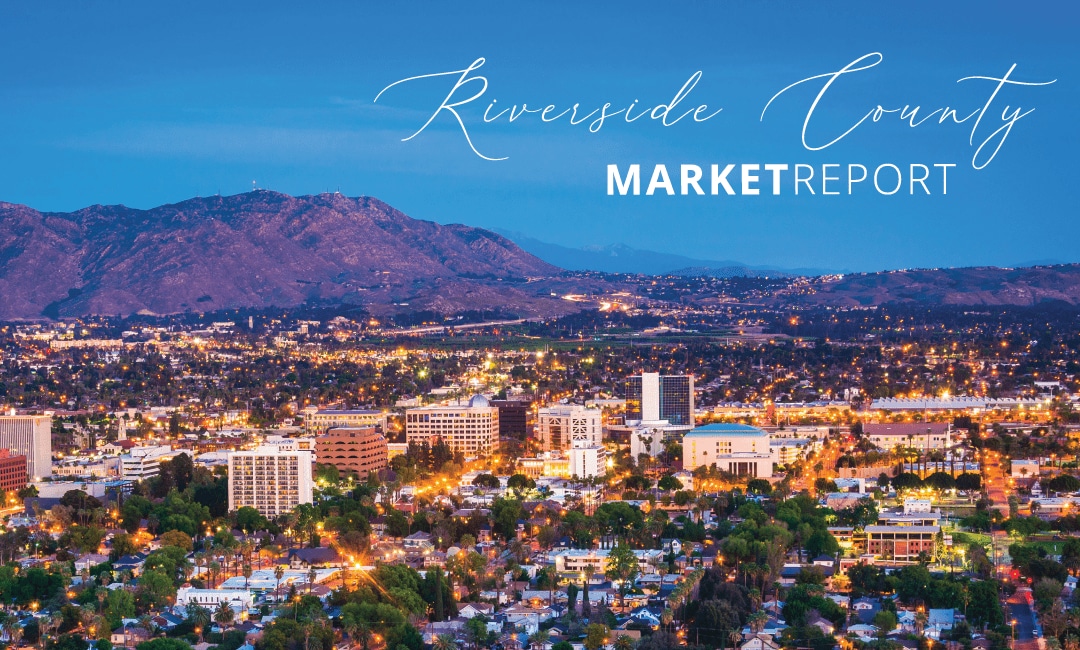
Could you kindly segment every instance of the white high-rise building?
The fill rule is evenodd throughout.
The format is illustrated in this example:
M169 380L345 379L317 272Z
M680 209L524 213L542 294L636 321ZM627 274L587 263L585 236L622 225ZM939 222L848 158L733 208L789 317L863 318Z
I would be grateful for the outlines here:
M491 405L485 397L478 394L462 405L436 405L406 409L406 440L408 444L425 442L433 445L438 439L447 444L453 452L469 457L490 456L499 450L499 408Z
M606 450L601 446L584 446L580 447L573 447L567 452L569 457L569 475L581 478L591 478L604 475L607 469L606 464Z
M602 410L578 405L558 405L538 409L536 431L544 451L560 451L575 446L601 445L603 431Z
M262 446L252 451L231 452L228 458L229 480L229 510L234 511L243 506L253 507L266 517L274 517L287 512L300 504L313 502L312 452L296 450L289 451L272 445Z
M52 418L48 416L32 416L6 415L0 417L0 448L7 449L14 455L26 455L28 478L32 481L50 477L52 472L51 445L51 434Z

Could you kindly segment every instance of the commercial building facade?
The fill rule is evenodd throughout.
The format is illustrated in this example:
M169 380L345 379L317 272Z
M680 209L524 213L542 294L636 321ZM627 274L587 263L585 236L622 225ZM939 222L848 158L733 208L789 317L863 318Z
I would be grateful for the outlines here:
M576 405L558 405L539 409L537 415L536 435L542 446L543 451L561 451L576 446L598 446L602 445L603 431L602 413L599 409Z
M356 428L331 428L327 433L316 438L316 457L318 462L335 466L341 474L356 474L360 480L366 480L371 473L376 473L388 466L388 448L386 438L374 427Z
M910 561L918 558L920 554L925 553L932 556L936 549L937 539L940 530L939 526L909 525L900 526L890 525L866 526L864 530L867 542L867 552L876 556L886 559Z
M863 425L863 436L880 449L889 451L898 447L911 448L923 451L938 450L944 450L952 445L952 423L868 423Z
M51 447L51 434L52 418L48 416L32 416L6 415L0 417L0 449L6 449L13 454L26 456L28 474L32 481L50 477L52 472Z
M370 410L318 409L320 410L309 409L304 415L304 427L310 432L325 433L329 428L342 427L360 428L375 426L385 431L386 416L382 411Z
M20 490L28 485L27 458L23 455L12 455L7 449L0 449L0 492L11 492Z
M626 385L626 420L658 421L665 420L671 425L694 426L694 377L690 375L661 375L657 373L643 373L629 378Z
M767 478L772 476L773 457L768 433L756 427L739 424L709 424L692 430L683 437L683 469L689 471L702 467L716 466L718 470L740 476Z
M289 511L300 503L313 503L312 454L308 451L286 451L274 446L262 446L255 450L230 453L228 461L229 473L229 511L246 506L253 507L266 517L274 517Z
M532 402L525 400L491 400L491 405L499 409L500 438L523 438L528 434L531 416Z
M436 405L414 408L406 410L405 418L406 440L408 444L425 442L432 445L437 439L447 444L454 453L461 453L467 457L489 456L497 453L499 446L499 409L491 405L485 397L476 395L465 405Z

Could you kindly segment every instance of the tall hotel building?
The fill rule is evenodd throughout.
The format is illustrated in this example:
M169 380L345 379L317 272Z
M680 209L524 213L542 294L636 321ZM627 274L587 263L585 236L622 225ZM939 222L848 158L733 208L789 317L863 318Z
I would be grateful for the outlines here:
M579 405L558 405L539 409L537 416L536 433L545 451L562 451L574 447L601 446L603 429L601 409L589 408Z
M229 481L229 510L234 511L243 506L253 507L266 517L274 517L289 511L299 504L313 502L312 455L310 451L284 450L277 446L263 446L251 451L231 452L228 457Z
M629 378L626 385L626 421L653 421L666 420L670 425L683 426L694 426L694 380L692 375L678 375L664 376L657 373L643 373Z
M51 445L51 432L52 418L48 416L29 416L8 415L0 417L0 448L9 450L10 454L26 456L28 477L31 481L50 477L52 472Z
M481 395L476 395L465 405L436 405L407 409L405 421L406 440L408 444L426 442L431 445L437 440L444 441L454 453L460 452L466 457L490 456L497 452L499 447L499 410Z

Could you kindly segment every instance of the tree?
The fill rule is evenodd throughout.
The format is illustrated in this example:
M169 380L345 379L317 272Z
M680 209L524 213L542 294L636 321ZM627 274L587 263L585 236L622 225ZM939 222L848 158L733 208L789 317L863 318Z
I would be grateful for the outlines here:
M939 471L931 474L924 480L924 484L938 491L944 491L956 488L956 480L948 473L943 471Z
M1066 474L1062 474L1046 481L1042 486L1046 489L1055 492L1064 493L1062 492L1074 493L1080 490L1080 479L1074 476Z
M252 507L248 506L243 506L236 511L235 519L238 528L249 534L262 530L267 530L269 527L269 522L259 511Z
M658 488L665 491L672 491L681 490L683 487L682 483L672 474L667 474L660 479L657 484Z
M441 634L436 636L432 645L433 650L456 650L457 646L457 642L453 636L448 634Z
M632 587L639 572L638 558L629 545L622 543L609 551L605 574L607 578L617 583L620 596L620 606L625 609L625 596Z
M472 481L472 485L478 487L492 489L497 489L501 486L499 479L491 473L481 473Z
M955 484L957 490L968 493L977 491L981 489L981 475L974 473L963 473L956 477Z
M878 630L879 637L884 638L887 634L895 629L897 625L897 616L894 612L886 610L881 610L874 615L873 624Z
M585 630L585 638L583 644L586 650L598 650L607 644L610 631L606 625L595 623L590 623Z
M176 530L171 530L164 533L161 537L161 542L162 546L170 546L178 548L189 554L193 549L193 542L191 537L182 531Z
M228 627L233 623L235 616L235 612L234 611L227 601L221 600L214 613L214 621L220 625L224 629Z
M770 495L772 491L772 487L768 480L759 478L755 478L748 481L746 490L748 494Z
M923 485L923 481L915 473L900 473L890 481L893 487L897 492L908 490L920 489Z
M534 480L522 474L515 474L510 476L507 482L507 488L512 490L531 489L535 488L536 484Z

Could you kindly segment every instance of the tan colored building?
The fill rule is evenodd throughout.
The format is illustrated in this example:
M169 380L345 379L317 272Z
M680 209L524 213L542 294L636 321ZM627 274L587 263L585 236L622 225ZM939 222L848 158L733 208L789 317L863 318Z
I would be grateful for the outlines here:
M332 465L336 467L342 475L355 473L360 480L366 480L370 473L386 468L388 464L388 446L385 437L373 427L354 428L350 427L331 428L326 434L316 438L316 456L319 463Z
M865 527L867 552L883 559L915 561L922 552L932 556L936 550L937 538L940 531L939 526L915 525L903 526L893 525L874 525Z
M231 452L228 456L229 498L229 510L234 511L243 506L253 507L265 516L271 518L290 511L300 503L313 503L312 456L311 451L287 451L271 444L251 451Z
M419 443L433 444L438 440L444 441L455 454L459 452L468 458L472 457L491 456L499 451L499 409L490 405L489 401L481 395L475 395L467 404L455 405L436 405L407 409L405 418L406 440L408 444Z

